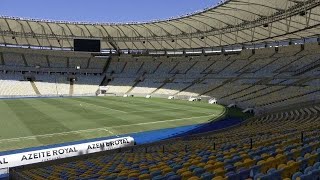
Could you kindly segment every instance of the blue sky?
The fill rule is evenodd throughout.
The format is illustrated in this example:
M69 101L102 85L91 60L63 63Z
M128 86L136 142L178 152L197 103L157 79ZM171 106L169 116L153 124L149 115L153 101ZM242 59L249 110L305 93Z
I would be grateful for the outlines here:
M144 21L159 19L165 19L174 16L182 15L203 9L203 8L217 4L218 0L1 0L0 15L23 17L31 18L55 20L80 21L95 22L121 22Z

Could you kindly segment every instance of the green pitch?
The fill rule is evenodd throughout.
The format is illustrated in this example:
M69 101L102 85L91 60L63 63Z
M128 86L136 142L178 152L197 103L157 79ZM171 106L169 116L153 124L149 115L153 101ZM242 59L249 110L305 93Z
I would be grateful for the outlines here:
M101 97L82 97L80 98L48 98L28 99L0 100L0 151L10 150L52 144L102 137L166 128L202 123L215 119L224 114L225 108L219 105L210 105L205 102L191 102L179 100L172 100L153 98L149 99L143 98Z

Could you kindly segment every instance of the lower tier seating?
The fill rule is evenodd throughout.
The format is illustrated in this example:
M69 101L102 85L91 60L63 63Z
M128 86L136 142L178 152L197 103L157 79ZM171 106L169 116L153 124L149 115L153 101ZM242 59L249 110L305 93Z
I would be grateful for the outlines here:
M136 147L132 150L105 155L59 164L19 171L15 175L21 179L105 179L109 180L140 179L149 179L160 180L165 179L174 180L183 179L194 180L198 179L211 180L226 179L231 180L254 179L268 180L279 179L316 179L320 177L320 115L320 105L313 105L305 107L278 112L276 112L250 119L238 126L233 128L217 132L212 132L204 135L168 141L146 147Z

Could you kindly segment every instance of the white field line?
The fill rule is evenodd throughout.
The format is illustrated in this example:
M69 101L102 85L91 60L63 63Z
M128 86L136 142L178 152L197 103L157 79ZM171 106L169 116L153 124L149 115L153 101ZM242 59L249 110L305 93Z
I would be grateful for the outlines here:
M84 102L85 103L80 103L79 105L83 108L88 108L86 107L94 106L101 109L108 109L110 110L119 112L128 114L132 113L141 112L151 112L164 111L168 110L173 109L181 110L185 108L169 108L165 109L153 110L152 109L148 110L132 111L123 111L119 110L106 107L93 104ZM83 105L83 104L87 104L88 105ZM190 111L189 109L188 111ZM99 112L101 112L100 110Z
M170 108L170 107L165 109L151 110L147 110L135 111L131 111L127 113L143 112L153 112L164 111L164 112L168 110L185 110L185 108L172 108L174 107ZM197 112L205 114L213 114L211 113L202 111L190 110L188 108L188 111Z
M158 110L154 110L157 111L168 110L172 109L175 110L173 109L181 110L181 109L185 110L187 108L183 107L178 108L172 107L166 107L166 109ZM188 109L188 111L197 112L204 112L202 111L196 110ZM148 102L139 101L140 104L143 104L148 105ZM166 103L162 102L157 102L154 104L158 104L157 103L162 105L166 105ZM147 112L152 110L146 110L144 111L130 111L133 112ZM130 104L135 104L133 103L127 103ZM197 107L200 108L202 107ZM124 100L123 102L125 102Z
M182 108L166 107L166 109L154 110L147 110L131 111L123 111L111 108L101 106L85 102L79 104L82 108L86 108L92 106L102 109L108 109L113 111L122 112L120 113L125 113L129 114L129 113L146 112L155 112L159 111L174 110L183 110L186 108ZM188 109L188 111L204 113L208 114L210 113L206 112L196 110L192 110ZM85 105L81 105L83 104L87 104L87 106Z
M79 105L83 108L85 108L89 106L94 106L99 108L102 109L109 109L110 110L119 112L123 113L127 113L129 112L119 110L106 107L100 106L93 104L84 102L80 102ZM88 106L82 106L82 104L87 104Z
M108 130L109 129L121 127L128 127L138 125L143 125L154 124L170 122L179 121L185 120L202 118L207 117L215 116L215 114L210 114L212 115L201 116L185 118L174 119L170 120L165 120L152 122L140 123L124 125L114 126L98 128L82 130L72 131L64 132L60 133L56 133L40 135L30 136L14 138L5 139L1 139L0 142L0 143L2 142L19 141L25 139L35 139L39 137L51 137L60 135L77 134L85 132L89 132L100 131L106 131L110 133L111 134L115 134Z
M112 135L114 135L114 134L111 130L105 129L105 131L106 131ZM116 133L116 137L120 137L117 135Z
M129 113L144 112L156 112L160 111L175 110L186 110L185 108L181 107L182 108L169 107L165 107L165 109L151 110L152 109L148 110L133 111L127 112ZM202 111L188 109L187 111L202 113L207 114L211 114L213 113L206 112L204 111L206 110Z

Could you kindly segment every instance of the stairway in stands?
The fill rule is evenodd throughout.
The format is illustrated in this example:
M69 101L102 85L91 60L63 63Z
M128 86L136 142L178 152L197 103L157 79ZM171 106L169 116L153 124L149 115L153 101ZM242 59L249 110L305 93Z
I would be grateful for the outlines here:
M291 65L297 62L298 62L306 56L304 55L302 56L298 56L294 59L296 60L294 60L289 63L287 63L284 65L275 70L274 69L274 73L282 73L290 71L292 69Z
M125 94L129 94L138 84L144 80L144 74L145 76L146 72L144 72L141 77L136 79L134 84L132 86Z
M222 84L215 87L211 89L207 90L207 91L200 94L198 95L201 96L207 94L225 85L229 83L231 83L239 79L237 78L231 78L226 80L222 83Z
M111 80L114 72L110 72L112 73L109 75L105 75L101 82L99 86L107 86Z
M173 77L167 79L156 89L149 94L153 94L159 90L163 87L168 83L175 81L174 80L175 75L171 76Z
M145 62L142 62L136 73L137 75L143 68L143 66ZM145 73L144 72L144 74L145 74Z
M161 65L163 62L160 62L157 66L152 73L155 73Z
M129 94L141 81L138 79L137 79L134 84L135 85L131 85L133 86L124 94Z
M108 80L106 75L105 75L101 82L99 86L107 86L109 82L109 80Z
M290 96L292 97L287 97L280 99L278 99L272 102L269 102L257 105L258 107L262 107L274 104L281 102L290 100L298 98L304 97L308 95L314 94L318 94L320 91L320 90L315 90L305 93L303 93L298 95Z
M293 76L297 76L302 75L306 73L319 67L320 67L320 59L303 67L295 71Z
M44 56L46 57L46 60L48 67L51 67L49 59L49 56L48 55Z
M30 81L32 87L34 91L37 95L41 95L41 94L34 82L35 81Z
M111 61L111 57L109 57L105 64L105 66L103 68L103 73L105 74L107 71L110 65Z
M4 53L0 53L0 63L1 65L5 65L3 54Z
M108 79L107 75L105 75L101 82L100 83L99 87L100 86L107 86L109 82L109 77ZM111 57L109 57L108 60L107 60L105 65L103 69L103 73L104 75L107 71L110 65L111 61ZM89 58L87 67L89 67L89 64L91 60L91 58ZM111 78L113 73L113 71L110 75Z
M251 90L253 89L248 89L245 94L241 94L240 96L234 97L230 100L235 100L243 102L247 101L260 97L270 94L275 92L280 91L288 87L285 87L287 86L281 87L281 84L288 80L283 80L277 83L273 84L267 84L273 79L271 78L265 78L255 83L250 87L253 87L258 85L262 85L262 87L258 88ZM270 87L271 86L279 86L279 88L271 91L268 91L264 92L264 91L269 89ZM258 95L257 94L262 92L262 94ZM264 86L266 87L263 87Z
M24 54L22 54L22 58L25 66L27 67L28 65L27 61Z
M74 81L70 81L69 95L72 96L74 92Z
M178 92L173 94L173 96L174 96L184 91L185 91L191 87L198 83L200 83L206 79L204 78L199 78L193 81L193 82L182 89L178 91Z

